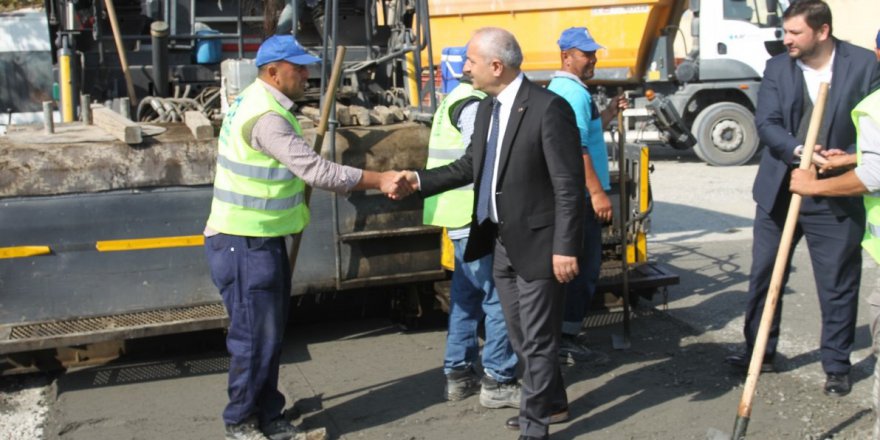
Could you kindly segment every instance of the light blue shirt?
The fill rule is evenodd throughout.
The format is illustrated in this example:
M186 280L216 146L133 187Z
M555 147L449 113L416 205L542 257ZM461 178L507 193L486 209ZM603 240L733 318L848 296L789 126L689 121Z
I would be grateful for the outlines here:
M547 88L565 99L573 109L580 134L581 144L583 148L583 153L590 156L597 176L604 190L610 190L610 182L608 158L608 154L603 132L601 116L585 84L573 74L562 71L557 71Z

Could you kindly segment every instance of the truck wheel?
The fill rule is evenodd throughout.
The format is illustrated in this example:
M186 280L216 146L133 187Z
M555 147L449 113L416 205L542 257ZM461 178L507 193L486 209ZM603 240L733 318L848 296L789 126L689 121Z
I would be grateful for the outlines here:
M757 151L759 143L753 114L744 106L730 102L719 102L707 107L697 115L692 126L692 133L697 140L697 145L693 148L698 157L709 164L717 166L734 166L743 164L749 161Z

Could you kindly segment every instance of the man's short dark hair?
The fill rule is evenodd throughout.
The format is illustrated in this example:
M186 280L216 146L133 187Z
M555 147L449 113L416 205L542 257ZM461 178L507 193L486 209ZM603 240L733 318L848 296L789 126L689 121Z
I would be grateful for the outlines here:
M826 23L829 28L829 35L832 35L832 14L829 6L823 0L795 0L790 5L783 13L783 20L796 16L803 15L808 26L816 32Z

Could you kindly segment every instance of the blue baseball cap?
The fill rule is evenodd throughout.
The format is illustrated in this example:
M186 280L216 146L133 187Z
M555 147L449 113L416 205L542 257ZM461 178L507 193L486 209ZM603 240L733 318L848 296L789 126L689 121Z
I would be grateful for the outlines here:
M286 61L293 64L302 65L312 64L321 61L321 59L308 53L302 45L291 35L274 35L263 42L260 46L257 53L255 61L258 68L271 62L280 61Z
M574 48L578 49L584 52L593 52L604 47L598 44L597 44L589 32L586 27L572 27L562 32L561 36L557 43L562 51Z

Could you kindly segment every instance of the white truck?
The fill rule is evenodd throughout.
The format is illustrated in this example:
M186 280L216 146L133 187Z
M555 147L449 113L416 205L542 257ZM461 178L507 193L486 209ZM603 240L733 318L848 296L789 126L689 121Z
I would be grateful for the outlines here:
M690 0L691 21L690 32L692 39L691 49L680 63L673 63L672 35L662 35L657 39L645 78L645 87L669 99L696 140L695 153L709 164L722 166L739 165L749 161L758 150L759 144L754 115L761 78L766 61L773 55L784 51L780 21L783 3L773 0ZM636 99L636 108L643 106L643 99ZM638 130L630 139L639 139Z

